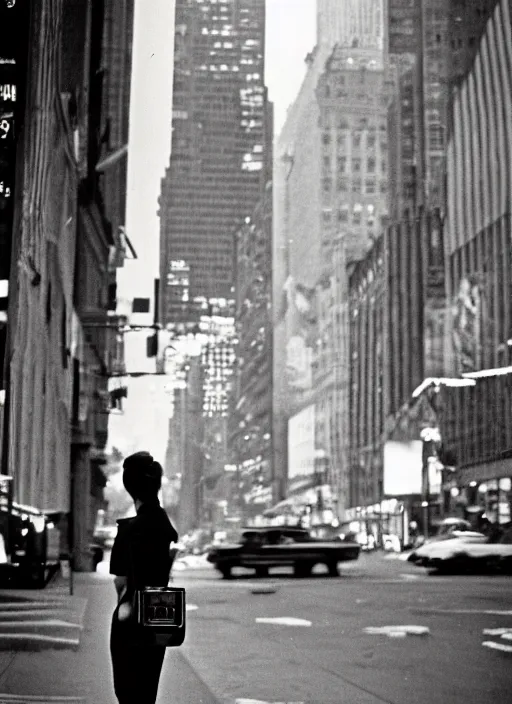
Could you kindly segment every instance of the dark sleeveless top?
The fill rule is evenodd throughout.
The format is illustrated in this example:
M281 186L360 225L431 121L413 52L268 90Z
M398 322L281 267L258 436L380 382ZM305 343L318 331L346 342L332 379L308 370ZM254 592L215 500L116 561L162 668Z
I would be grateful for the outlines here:
M178 536L165 511L161 507L159 502L157 498L153 501L144 503L138 510L135 517L118 521L118 532L112 550L110 564L110 574L127 577L129 591L145 586L167 586L172 562L170 554L170 542L177 542Z

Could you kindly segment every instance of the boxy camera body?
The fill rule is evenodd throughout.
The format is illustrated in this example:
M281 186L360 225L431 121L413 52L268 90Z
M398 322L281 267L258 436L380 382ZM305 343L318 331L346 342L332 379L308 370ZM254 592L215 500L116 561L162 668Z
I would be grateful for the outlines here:
M138 604L138 622L151 639L154 645L161 645L167 647L173 647L180 646L184 642L186 629L186 610L185 589L173 587L147 587L139 591Z

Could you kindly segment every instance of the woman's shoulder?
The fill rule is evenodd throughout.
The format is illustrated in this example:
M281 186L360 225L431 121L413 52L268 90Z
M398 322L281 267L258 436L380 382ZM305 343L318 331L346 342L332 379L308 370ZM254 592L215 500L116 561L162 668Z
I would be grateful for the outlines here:
M128 534L130 530L134 524L134 518L126 518L122 519L117 519L117 534L116 539L119 538L121 539Z

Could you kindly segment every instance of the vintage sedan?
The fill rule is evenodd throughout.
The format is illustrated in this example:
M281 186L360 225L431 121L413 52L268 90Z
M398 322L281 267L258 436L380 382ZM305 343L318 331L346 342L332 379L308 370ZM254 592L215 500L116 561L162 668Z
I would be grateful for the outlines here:
M415 551L415 564L419 566L446 572L486 572L491 571L512 574L512 546L510 537L505 537L497 542L493 542L485 535L468 531L450 539L427 543Z
M234 567L254 568L258 576L266 576L270 567L279 567L292 566L296 576L302 577L310 574L316 564L325 564L330 576L338 575L338 564L344 561L357 560L360 554L361 546L354 542L346 542L339 539L327 540L315 540L306 529L286 527L266 527L264 528L249 528L242 531L239 540L235 543L222 545L211 549L206 559L215 566L224 578L229 578Z

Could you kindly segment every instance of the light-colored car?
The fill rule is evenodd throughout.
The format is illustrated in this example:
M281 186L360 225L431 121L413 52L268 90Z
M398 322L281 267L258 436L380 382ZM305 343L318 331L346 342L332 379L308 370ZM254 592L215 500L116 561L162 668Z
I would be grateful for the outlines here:
M422 567L432 568L443 571L498 571L512 574L512 544L508 542L489 542L489 538L483 534L470 531L465 531L451 538L426 544L415 551L415 564Z

